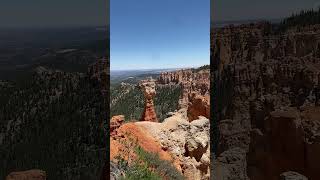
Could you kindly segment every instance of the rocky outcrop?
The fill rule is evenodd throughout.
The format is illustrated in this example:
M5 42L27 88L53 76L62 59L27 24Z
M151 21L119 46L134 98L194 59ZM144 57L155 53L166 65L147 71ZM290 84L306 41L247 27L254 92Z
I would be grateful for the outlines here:
M117 116L113 116L110 121L110 136L113 136L117 134L116 129L117 129L124 123L124 119L125 119L123 115L119 115Z
M189 103L187 113L189 121L192 121L199 118L199 116L204 116L207 118L211 117L210 116L210 96L208 95L200 95L197 93L194 92L189 95Z
M296 172L290 171L286 172L285 172L280 175L280 180L307 180L309 179L304 176Z
M266 177L269 179L277 179L280 173L291 169L298 170L304 170L305 163L304 158L305 158L304 151L304 134L299 113L295 108L284 111L276 111L271 113L270 118L265 121L264 130L257 129L253 129L251 135L251 140L250 149L248 155L248 160L249 176L255 179L265 179Z
M248 179L246 171L246 155L245 157L246 152L245 150L241 148L235 147L236 148L231 148L227 150L222 152L219 156L214 158L214 160L211 164L211 169L212 179L215 180L219 180L226 179L231 180Z
M209 78L210 76L210 72L209 67L200 70L194 69L190 69L180 70L172 72L165 72L161 73L158 79L158 83L167 85L174 84L180 84L182 91L179 103L180 108L188 108L188 116L190 121L197 119L200 115L210 119L210 82Z
M110 156L111 160L115 160L116 155L125 151L125 147L119 142L125 140L132 142L129 137L136 139L139 146L149 152L158 153L161 159L171 161L178 170L188 179L209 179L210 174L209 169L210 164L209 121L207 118L201 116L197 119L191 122L188 121L186 109L182 109L172 114L172 116L166 119L162 123L154 122L142 121L131 123L126 123L122 125L116 130L117 132L110 139ZM129 157L133 160L135 156L133 152Z
M264 177L269 177L266 179L277 179L278 175L282 172L290 170L294 170L302 173L311 179L318 179L320 169L317 164L320 159L319 152L320 142L317 137L318 137L320 126L320 108L309 108L301 110L294 108L290 108L283 110L278 110L271 113L270 117L266 119L263 130L257 129L253 129L251 136L250 150L248 154L248 168L253 169L249 172L251 177L258 179L264 179Z
M91 78L98 78L100 82L101 80L102 82L101 75L104 71L105 72L108 74L110 74L109 71L110 61L108 59L102 58L103 59L99 59L94 63L90 65L89 65L88 69L88 73Z
M178 167L187 179L209 179L210 175L209 168L210 164L210 160L209 121L208 119L202 116L195 120L190 123L187 118L186 109L181 109L170 117L165 119L163 123L153 123L141 122L137 123L149 132L160 144L162 149L172 154L174 159L178 162Z
M38 170L34 169L34 170L23 171L17 172L13 172L9 174L6 178L6 180L46 180L46 172L42 171L43 170Z
M158 83L161 84L179 84L183 87L182 88L184 91L182 95L187 101L188 94L189 94L194 91L195 91L202 95L210 94L209 89L210 91L210 72L209 68L210 67L199 70L195 69L191 69L179 70L171 72L165 72L161 73L158 79Z
M126 170L121 167L117 166L118 158L119 156L126 160L130 164L137 160L137 155L135 150L136 146L142 147L145 151L158 154L161 160L170 161L176 168L180 168L175 164L179 164L173 159L172 160L172 155L167 151L162 148L158 140L152 136L149 129L147 129L139 123L154 124L160 124L160 123L145 121L135 122L125 123L119 127L116 131L110 138L110 175L108 174L105 179L116 179L114 180L120 179L123 175Z
M213 76L214 88L214 120L218 122L217 127L219 131L218 138L214 145L217 162L228 152L235 148L239 148L243 151L241 159L249 159L246 163L234 168L231 176L247 172L248 178L253 179L263 179L267 177L278 179L280 173L291 170L301 172L310 179L320 179L314 173L316 168L307 161L308 151L318 152L316 142L309 143L305 140L307 131L313 137L320 132L317 128L311 130L307 130L305 123L311 121L305 121L302 117L306 109L313 109L318 106L320 74L320 59L319 55L320 39L320 30L309 26L303 30L292 29L282 34L273 33L271 24L263 22L249 25L231 26L213 30L211 36L211 56L214 68ZM316 111L312 112L310 116L315 116ZM234 167L233 163L229 163L230 167ZM318 159L314 154L312 159ZM306 150L312 146L313 150ZM229 165L225 162L224 167Z
M129 163L135 159L136 158L135 151L135 145L138 145L145 150L149 152L158 153L161 159L171 161L172 159L170 153L162 149L161 146L157 140L152 135L149 130L143 127L137 122L133 123L126 123L120 126L116 131L117 131L116 135L110 136L110 159L112 160L116 160L117 155L123 155L125 154L129 156L124 157ZM152 122L145 122L148 123L154 123Z
M156 93L155 87L157 82L151 79L143 80L138 85L142 89L145 99L145 106L141 120L140 122L122 123L123 116L119 116L113 117L111 121L110 154L111 160L116 161L118 154L130 154L125 158L129 162L136 159L136 154L133 152L134 148L126 148L123 144L129 145L135 142L146 151L159 154L160 158L171 162L176 168L186 179L195 180L204 180L210 178L210 156L209 119L210 115L209 84L209 69L195 70L189 70L181 70L174 72L170 72L162 73L157 81L159 86L168 86L172 87L180 85L182 89L180 101L180 110L168 113L168 117L161 123L158 122L154 108L153 98L155 97ZM120 174L121 169L113 168L115 172L112 174ZM113 175L113 178L120 175Z
M141 119L141 121L148 121L155 122L159 121L157 119L156 112L155 112L153 99L156 94L155 86L156 86L155 80L153 80L152 78L147 80L143 80L139 83L139 87L142 89L145 99L145 106Z
M101 92L106 96L109 88L109 84L108 84L110 76L110 72L109 68L110 64L110 60L108 59L103 58L98 60L94 63L89 66L88 69L87 73L91 80L96 81L97 81L99 85L101 88Z

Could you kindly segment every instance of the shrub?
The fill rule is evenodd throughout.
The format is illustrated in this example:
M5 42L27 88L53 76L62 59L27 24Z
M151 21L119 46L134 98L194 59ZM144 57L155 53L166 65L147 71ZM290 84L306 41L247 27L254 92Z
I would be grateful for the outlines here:
M159 180L163 179L157 174L151 171L147 165L145 164L133 163L135 164L131 165L127 170L126 169L125 176L119 179L123 180Z
M162 160L160 159L158 154L154 153L147 152L142 149L143 148L138 147L137 149L137 153L139 157L148 167L153 169L159 174L163 177L170 179L172 179L183 180L184 178L180 172L168 161Z

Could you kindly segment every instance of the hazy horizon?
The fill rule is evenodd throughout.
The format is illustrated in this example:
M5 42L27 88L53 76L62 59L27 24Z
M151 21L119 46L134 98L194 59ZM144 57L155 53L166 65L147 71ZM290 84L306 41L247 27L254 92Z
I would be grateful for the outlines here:
M141 68L137 68L121 69L110 69L110 71L140 71L155 70L171 69L183 69L194 68L198 68L205 65L209 65L210 63L206 64L191 66L183 66L169 67L153 68L147 68L143 67Z
M128 0L112 0L110 10L110 69L145 69L168 68L175 68L181 66L186 67L199 66L210 63L210 0L205 0L200 2L196 0L177 0L173 1L169 0L158 1L154 0L138 0L134 1Z

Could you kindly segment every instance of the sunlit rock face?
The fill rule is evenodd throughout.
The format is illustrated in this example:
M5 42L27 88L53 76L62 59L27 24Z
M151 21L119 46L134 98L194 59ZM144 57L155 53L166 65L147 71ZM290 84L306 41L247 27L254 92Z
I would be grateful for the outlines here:
M141 119L141 121L145 121L158 122L157 116L155 111L153 98L154 98L156 94L156 89L155 91L156 85L155 80L153 80L152 78L147 80L142 80L139 84L139 86L143 92L145 99L145 106Z
M179 84L182 90L180 98L179 103L180 108L187 108L188 112L187 113L189 121L197 120L199 116L205 116L206 118L210 118L210 72L209 67L198 71L191 69L180 70L171 72L165 72L161 73L159 77L157 83L166 85L175 84Z
M110 138L111 145L110 158L113 159L121 152L122 147L120 141L130 141L129 135L137 139L137 142L145 151L157 153L161 159L170 161L179 172L188 180L192 180L197 179L206 180L210 179L210 123L209 116L210 112L209 89L210 84L209 77L209 68L200 71L190 70L181 70L174 72L168 72L162 73L157 81L152 79L142 80L139 84L145 98L145 108L140 121L126 122L123 121L123 116L114 116L112 119L112 134ZM154 104L153 99L156 95L156 86L172 86L180 85L182 90L180 100L180 106L175 112L168 112L168 117L163 120L163 122L158 122L154 108ZM135 159L133 154L132 159Z

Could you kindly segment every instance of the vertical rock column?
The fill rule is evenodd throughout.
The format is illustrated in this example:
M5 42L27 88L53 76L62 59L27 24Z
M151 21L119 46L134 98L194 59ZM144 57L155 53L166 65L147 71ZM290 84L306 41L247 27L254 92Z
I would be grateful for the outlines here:
M145 121L158 122L156 114L154 107L154 104L153 99L156 94L155 86L156 86L155 80L154 80L151 78L147 80L142 80L139 85L142 90L144 94L145 100L145 106L141 119L141 121Z

